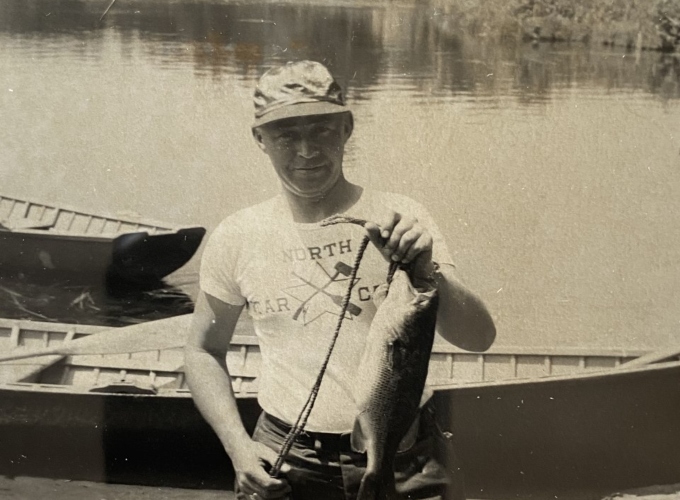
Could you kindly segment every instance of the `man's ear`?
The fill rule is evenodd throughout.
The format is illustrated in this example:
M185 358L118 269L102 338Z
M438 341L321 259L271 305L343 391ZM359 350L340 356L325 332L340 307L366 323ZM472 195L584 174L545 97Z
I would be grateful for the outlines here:
M354 125L354 121L352 112L348 110L348 112L344 114L343 119L344 117L343 125L345 136L345 143L351 136L353 131Z
M264 143L261 129L258 127L256 127L252 129L252 131L253 137L261 150L266 152L266 147Z

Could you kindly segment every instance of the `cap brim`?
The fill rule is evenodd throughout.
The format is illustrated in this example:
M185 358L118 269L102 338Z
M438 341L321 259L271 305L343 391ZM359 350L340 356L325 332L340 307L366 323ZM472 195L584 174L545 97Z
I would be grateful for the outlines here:
M252 126L253 128L276 121L295 117L340 113L350 111L349 107L322 101L317 102L308 102L288 105L271 111L255 120Z

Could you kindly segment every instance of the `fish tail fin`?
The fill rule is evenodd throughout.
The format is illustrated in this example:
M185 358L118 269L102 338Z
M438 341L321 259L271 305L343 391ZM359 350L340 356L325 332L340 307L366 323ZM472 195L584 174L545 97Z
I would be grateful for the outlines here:
M357 500L398 500L393 474L378 474L367 472L362 479L358 493Z

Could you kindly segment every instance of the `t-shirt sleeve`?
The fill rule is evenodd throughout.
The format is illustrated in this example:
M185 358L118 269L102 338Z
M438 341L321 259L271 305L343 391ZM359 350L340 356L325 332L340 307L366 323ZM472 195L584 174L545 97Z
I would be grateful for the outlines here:
M239 245L243 238L236 234L235 224L230 224L228 218L215 229L208 240L202 256L199 279L201 290L206 293L226 303L233 305L243 305L246 301L241 292L237 277L237 270L240 251Z

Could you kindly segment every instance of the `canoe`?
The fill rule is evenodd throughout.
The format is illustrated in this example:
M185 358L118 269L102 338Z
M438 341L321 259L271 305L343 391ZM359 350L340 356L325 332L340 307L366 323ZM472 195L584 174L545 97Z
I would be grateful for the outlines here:
M0 195L0 277L49 283L62 279L70 284L145 284L154 283L181 267L194 255L205 233L203 227L179 227L150 221L119 218Z
M565 498L564 491L610 492L626 488L680 482L680 418L680 361L676 355L649 365L625 367L648 352L617 349L516 348L494 347L484 354L470 353L438 341L433 352L428 381L434 388L439 422L451 433L457 454L465 470L469 497L488 498L514 494L541 494ZM215 436L194 407L184 378L180 348L126 354L53 356L0 363L0 474L45 476L154 485L228 488L231 483L228 460ZM259 413L256 397L260 351L255 337L240 323L227 357L235 393L246 428L252 429ZM0 320L0 352L48 347L101 332L102 327ZM156 322L158 327L169 328L182 317Z
M464 468L469 493L480 498L498 498L507 493L544 498L602 498L607 494L631 488L680 482L680 362L676 360L628 368L600 369L567 375L552 375L521 380L502 380L440 387L435 394L437 408L449 430Z

